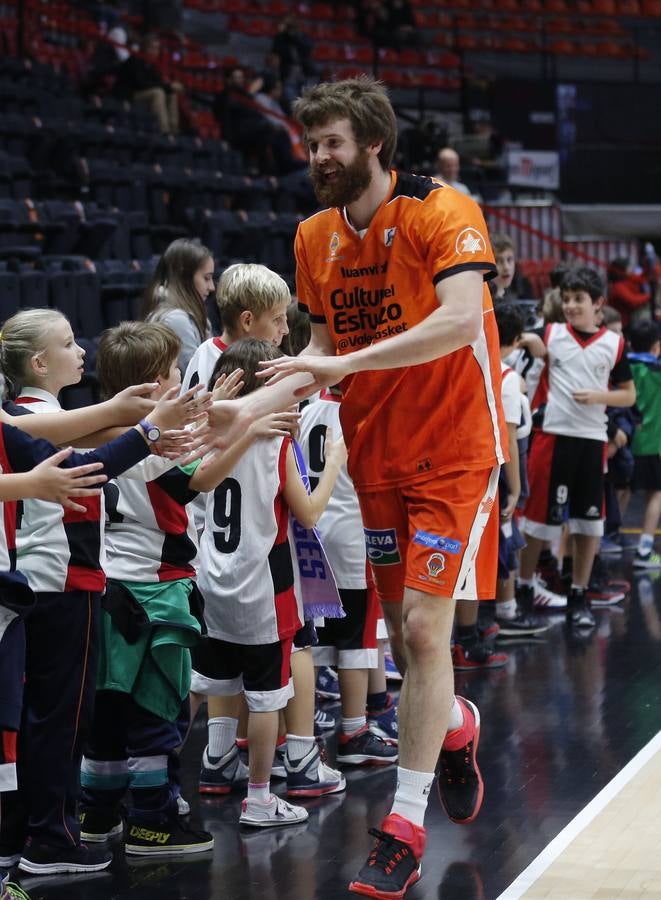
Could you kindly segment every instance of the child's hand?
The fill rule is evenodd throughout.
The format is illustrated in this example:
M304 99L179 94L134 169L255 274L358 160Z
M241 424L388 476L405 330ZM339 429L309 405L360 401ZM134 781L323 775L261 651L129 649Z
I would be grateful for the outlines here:
M337 441L333 441L333 433L331 428L327 428L324 451L326 465L335 465L339 468L346 463L348 454L342 434Z
M300 412L290 411L269 414L255 421L248 429L250 434L256 438L266 438L286 435L291 434L297 429L300 418Z
M582 405L587 405L601 402L601 393L587 389L581 389L573 392L573 399L578 403Z
M203 391L203 386L198 385L179 395L179 386L174 386L163 395L149 415L149 421L160 428L161 432L174 429L180 429L189 423L198 421L205 417L212 404L210 392Z
M155 401L148 398L159 385L155 383L145 383L138 385L131 386L116 394L108 403L112 410L112 419L114 425L136 425L143 417L148 417L155 407Z
M162 433L159 441L150 445L150 449L154 454L170 460L177 460L192 450L193 444L193 433L187 430L171 430ZM187 457L187 461L191 461Z
M513 515L519 498L519 493L507 493L507 503L500 513L501 521L510 521Z
M34 482L34 498L59 503L65 508L78 512L85 513L86 507L74 502L71 497L92 497L100 495L101 490L92 486L104 484L108 477L100 472L104 463L98 462L71 468L59 468L60 463L71 455L73 449L70 447L59 451L36 466L30 474Z
M213 401L234 399L240 392L244 386L244 382L241 379L244 373L242 369L236 369L228 376L223 374L216 381L213 389L212 396Z

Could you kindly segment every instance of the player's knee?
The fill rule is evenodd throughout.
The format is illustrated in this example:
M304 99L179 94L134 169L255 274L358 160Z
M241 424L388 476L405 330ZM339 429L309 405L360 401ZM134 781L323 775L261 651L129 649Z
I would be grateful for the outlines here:
M439 638L437 624L434 617L424 607L420 606L409 610L405 617L403 625L403 639L408 655L413 654L416 659L426 656L436 656L439 648Z

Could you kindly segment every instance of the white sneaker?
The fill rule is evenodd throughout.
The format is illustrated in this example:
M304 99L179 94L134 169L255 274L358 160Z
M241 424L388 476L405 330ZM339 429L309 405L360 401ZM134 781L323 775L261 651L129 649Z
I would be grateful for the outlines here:
M548 588L540 577L535 574L533 587L534 591L534 599L533 604L535 608L542 609L565 609L567 606L567 597L563 595L555 593Z
M270 803L264 803L257 800L245 798L242 803L242 810L239 820L240 824L256 827L275 827L295 824L307 820L309 815L308 811L302 807L296 806L288 803L275 795L271 795Z

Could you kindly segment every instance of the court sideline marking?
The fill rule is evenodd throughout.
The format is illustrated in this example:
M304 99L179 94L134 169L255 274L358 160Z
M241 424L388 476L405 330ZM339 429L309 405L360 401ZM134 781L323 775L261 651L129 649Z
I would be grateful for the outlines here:
M633 758L593 799L544 849L500 896L496 900L518 900L545 872L560 855L573 841L622 790L661 748L661 732L658 732Z

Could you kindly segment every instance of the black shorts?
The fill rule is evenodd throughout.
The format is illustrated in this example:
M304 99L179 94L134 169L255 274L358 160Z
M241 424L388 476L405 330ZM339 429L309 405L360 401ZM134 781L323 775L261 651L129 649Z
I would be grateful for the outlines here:
M541 540L550 540L556 537L562 525L568 520L570 532L592 536L603 536L604 498L604 478L606 445L603 441L538 432L532 444L528 469L530 494L524 510L525 521L524 532Z
M657 455L634 456L634 466L633 487L635 490L656 491L661 490L661 456Z
M278 642L262 645L239 644L214 638L203 639L192 651L192 662L193 668L191 688L194 692L214 696L231 696L244 692L249 710L256 712L274 711L285 707L293 692L290 665L293 638L289 637Z
M315 665L332 665L336 663L339 668L376 668L378 660L376 629L380 608L374 587L363 589L340 589L339 592L343 608L346 614L344 618L327 618L318 630L319 646L313 649Z

